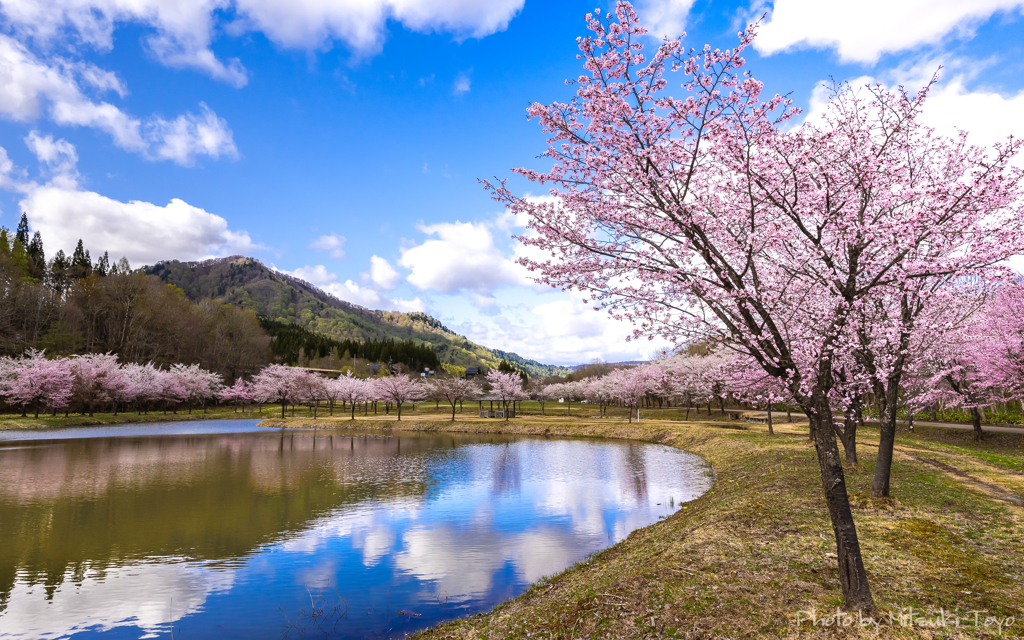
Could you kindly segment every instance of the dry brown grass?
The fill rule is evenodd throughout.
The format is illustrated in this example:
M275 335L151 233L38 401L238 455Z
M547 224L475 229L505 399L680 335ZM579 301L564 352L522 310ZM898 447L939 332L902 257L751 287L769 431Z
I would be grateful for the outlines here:
M1024 436L1007 436L1005 447L991 442L975 446L940 433L932 442L926 434L900 435L890 500L868 498L876 439L869 429L863 439L861 458L869 463L848 467L847 476L865 560L882 623L880 627L860 627L854 612L851 626L837 628L797 621L803 611L828 616L841 604L831 528L824 505L813 447L800 426L778 425L776 436L768 436L763 426L729 430L721 423L655 421L632 425L610 420L529 417L507 423L472 418L457 422L406 417L404 421L358 420L357 428L590 436L638 439L680 447L703 456L718 472L715 488L669 518L633 533L624 541L531 587L527 592L489 612L424 631L417 637L435 639L556 637L561 638L657 638L858 637L933 638L1000 637L1022 637L1024 625L1024 510L999 495L1018 492L1024 460ZM947 611L947 626L934 628L900 623L910 609L931 618ZM988 618L1016 618L1010 627L983 626ZM317 420L316 427L354 426L348 420ZM288 427L314 427L312 419L286 420ZM954 626L948 612L961 614L960 627ZM971 611L984 611L975 627ZM267 426L279 426L281 420L266 420Z

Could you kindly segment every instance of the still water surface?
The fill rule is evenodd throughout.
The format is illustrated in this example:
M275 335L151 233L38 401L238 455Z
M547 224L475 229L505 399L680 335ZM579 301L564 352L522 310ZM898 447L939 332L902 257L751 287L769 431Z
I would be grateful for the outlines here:
M632 530L653 523L707 490L712 479L698 456L665 446L634 443L476 435L265 430L248 421L211 421L28 434L0 433L0 637L151 638L174 634L174 638L395 637L449 619L485 610L523 591L528 585L626 537Z

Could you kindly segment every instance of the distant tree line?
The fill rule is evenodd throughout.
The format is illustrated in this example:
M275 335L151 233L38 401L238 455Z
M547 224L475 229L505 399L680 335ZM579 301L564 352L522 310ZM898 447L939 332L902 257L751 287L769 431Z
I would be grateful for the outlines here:
M270 346L273 355L283 362L289 364L303 364L310 359L327 357L333 354L339 359L339 366L344 364L343 360L354 358L381 363L401 364L413 371L421 371L425 367L436 370L441 364L434 347L428 344L418 344L411 340L397 341L393 339L379 340L373 339L363 342L348 339L340 340L305 329L301 326L259 315L260 326L272 339Z
M80 239L70 258L61 250L47 261L40 232L31 233L27 218L23 215L15 233L0 227L0 356L18 356L30 349L45 350L47 356L67 356L89 353L113 353L123 362L150 363L165 367L175 363L195 364L230 377L257 371L270 362L269 338L261 328L254 313L211 301L190 302L180 289L131 268L126 258L113 263L106 252L94 262Z

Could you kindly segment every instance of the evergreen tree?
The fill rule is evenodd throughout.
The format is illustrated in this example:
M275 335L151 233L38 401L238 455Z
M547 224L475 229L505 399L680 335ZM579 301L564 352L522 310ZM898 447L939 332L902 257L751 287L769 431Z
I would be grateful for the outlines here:
M103 255L98 259L93 271L98 276L104 277L108 274L110 269L108 252L105 251Z
M67 288L69 283L69 271L71 264L66 255L62 250L58 250L49 266L49 282L51 287L58 295L62 295Z
M23 213L18 225L16 233L16 239L20 240L24 248L27 247L30 241L30 231L27 219L27 215Z
M91 262L88 251L84 250L83 243L80 238L71 259L70 267L67 274L73 279L78 279L83 278L91 274L92 270Z
M26 248L28 259L28 265L29 275L34 278L41 281L45 279L46 273L46 261L43 246L42 238L40 232L36 230Z
M11 248L8 229L4 227L0 227L0 256L10 257L11 253Z
M29 276L28 259L28 255L22 242L17 238L15 238L11 253L11 257L15 267L17 275L22 278Z

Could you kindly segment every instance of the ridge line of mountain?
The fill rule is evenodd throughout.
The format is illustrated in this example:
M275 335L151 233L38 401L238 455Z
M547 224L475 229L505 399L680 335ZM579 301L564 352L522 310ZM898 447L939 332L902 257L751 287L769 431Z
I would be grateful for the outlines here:
M514 353L482 346L457 333L427 313L374 310L343 300L304 280L269 267L253 257L235 256L197 261L166 260L144 267L145 272L179 288L192 300L209 298L247 309L271 319L295 324L314 332L341 340L350 339L362 341L373 339L412 340L434 346L442 362L463 366L481 366L496 367L502 358L533 376L564 375L571 371L568 367L547 365Z

